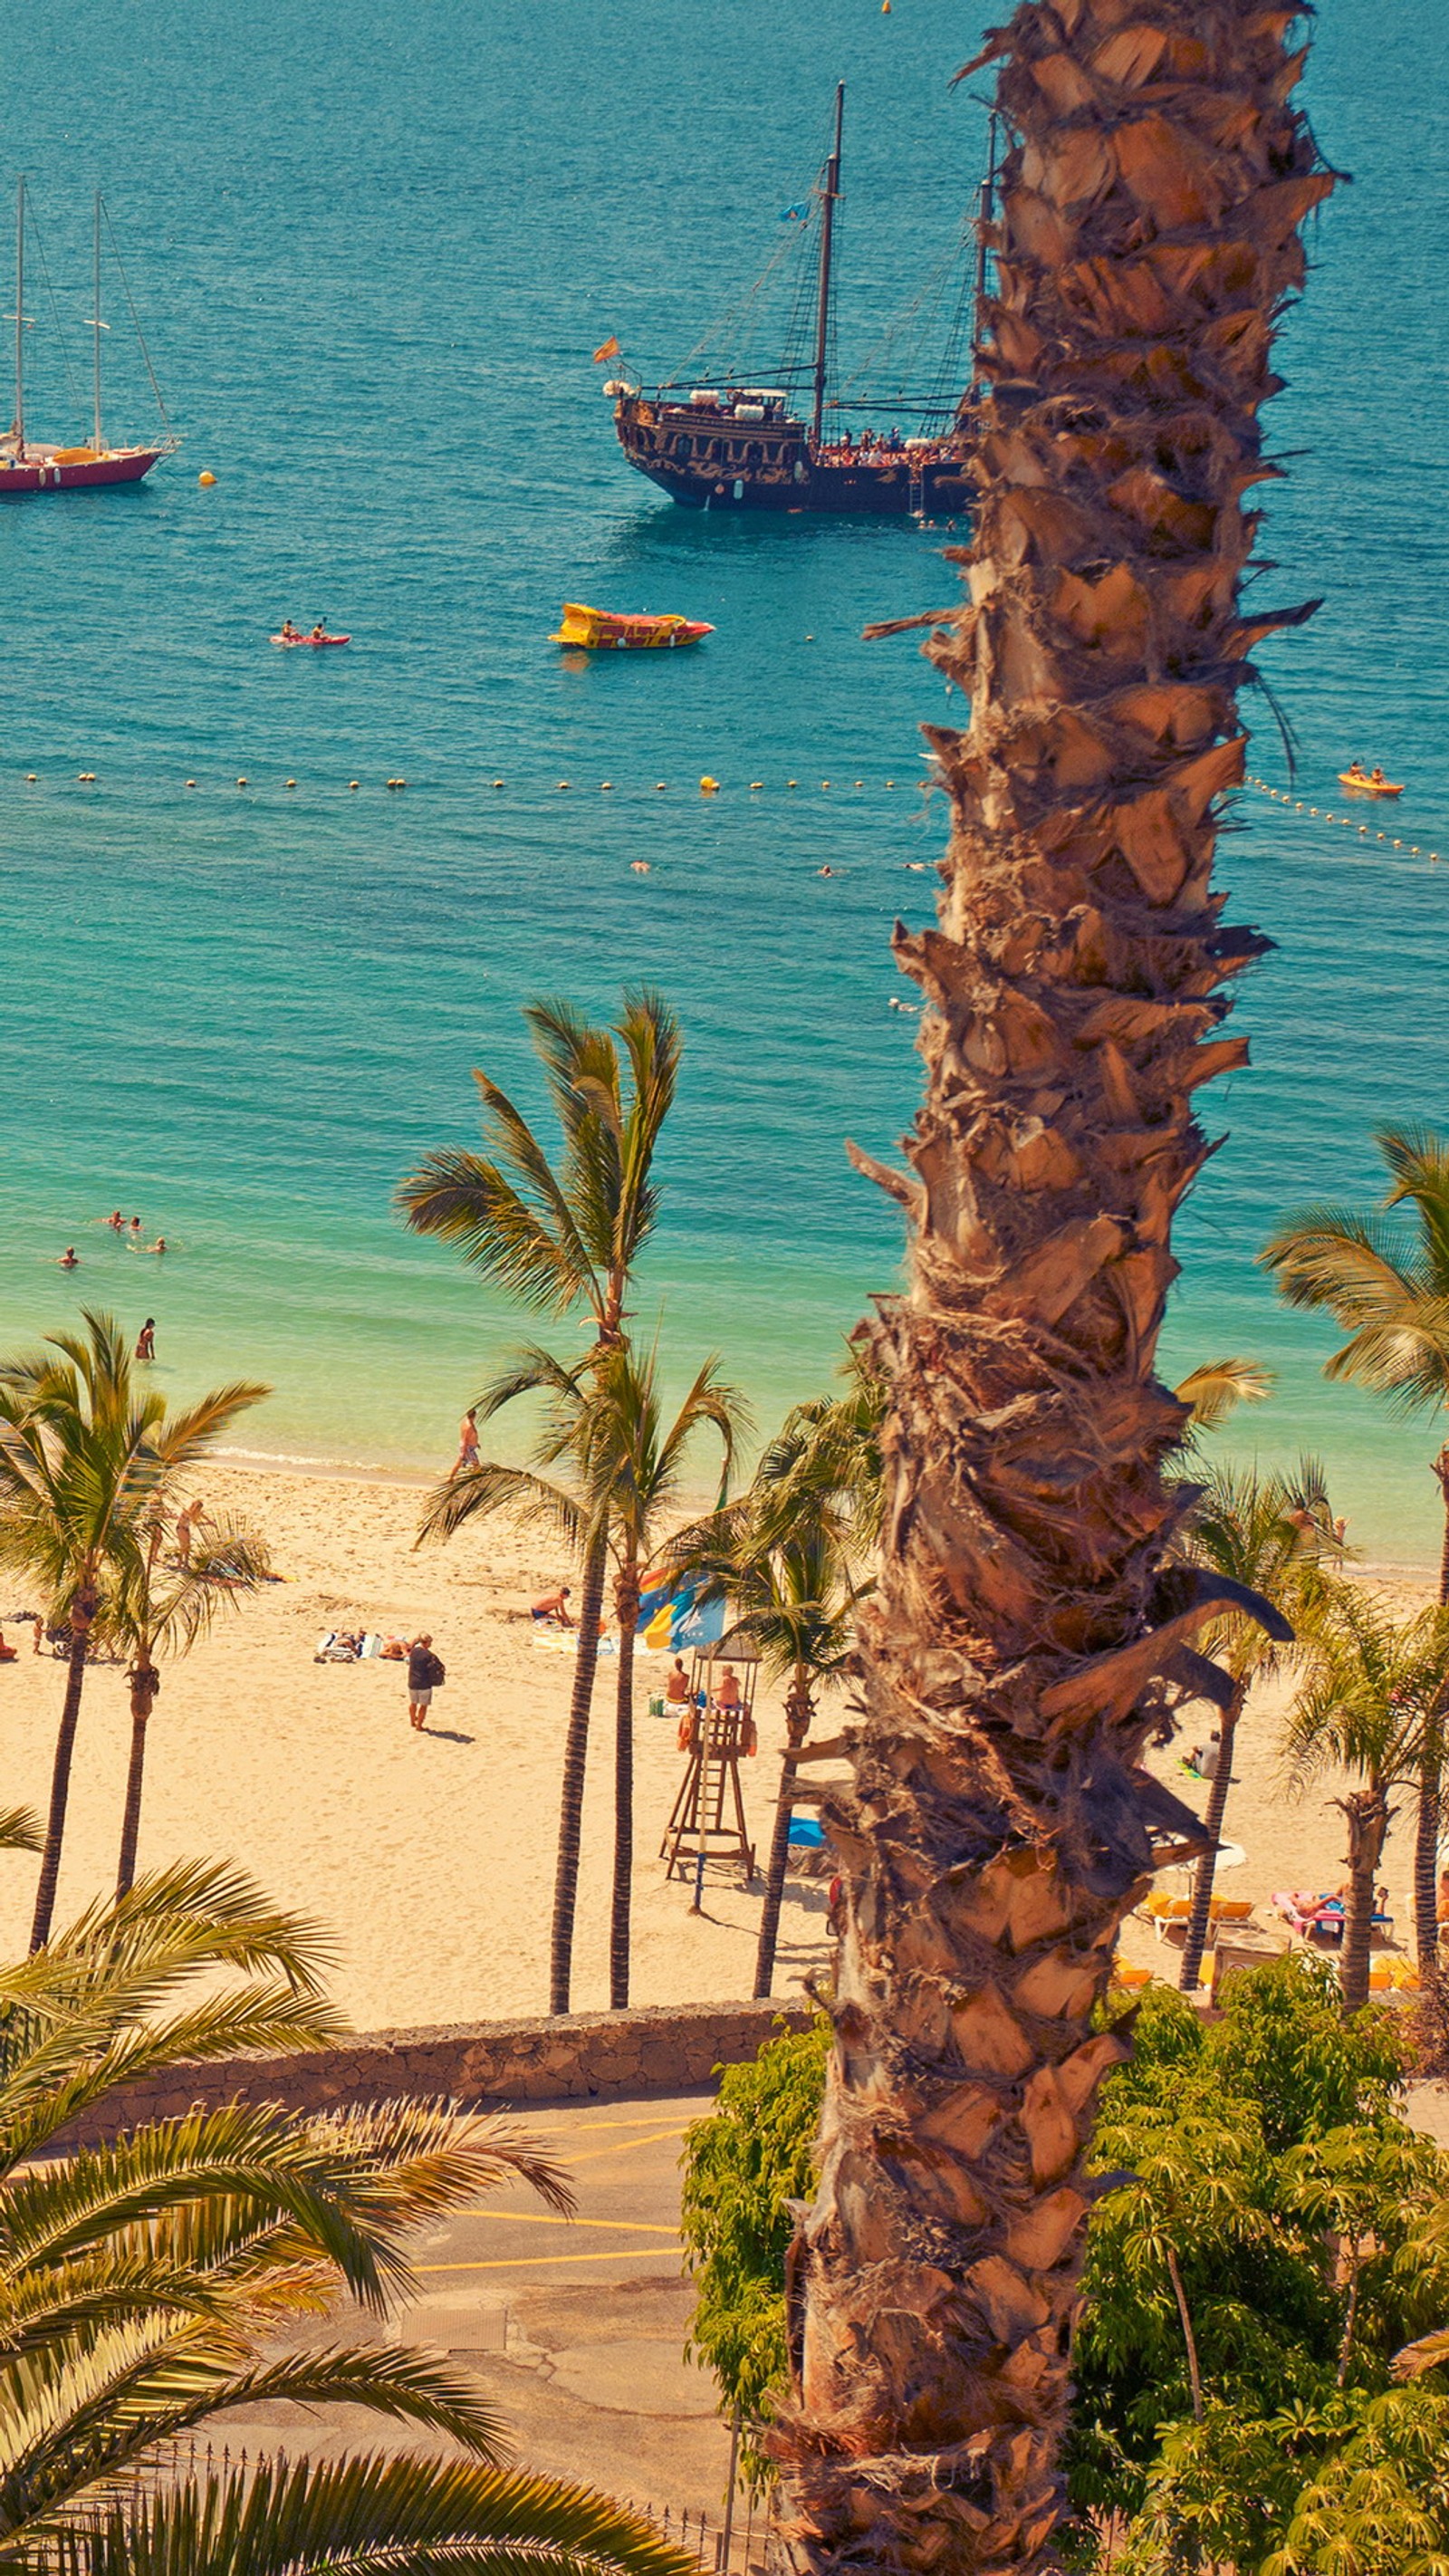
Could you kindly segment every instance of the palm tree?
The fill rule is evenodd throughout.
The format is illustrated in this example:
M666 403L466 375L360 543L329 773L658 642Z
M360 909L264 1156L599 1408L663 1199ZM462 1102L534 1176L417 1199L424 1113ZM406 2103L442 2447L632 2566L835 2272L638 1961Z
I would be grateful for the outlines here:
M473 1074L482 1100L485 1152L444 1151L430 1155L399 1187L398 1204L411 1228L455 1244L470 1265L536 1311L560 1315L584 1304L594 1320L596 1351L613 1348L622 1330L631 1278L657 1218L658 1191L651 1172L660 1132L676 1093L680 1055L679 1024L661 996L645 987L626 990L620 1020L610 1029L593 1026L566 1001L536 1001L524 1013L563 1138L559 1169L510 1097L479 1069ZM607 1570L606 1534L599 1532L583 1562L576 1657L565 1748L551 1945L550 2012L569 2011L573 1936L590 1713Z
M811 1510L801 1503L788 1526L771 1525L753 1496L756 1507L719 1532L719 1543L686 1560L685 1571L699 1571L732 1605L735 1628L754 1640L768 1678L784 1680L787 1737L766 1872L753 1992L756 1999L768 1998L772 1985L799 1758L815 1716L818 1690L850 1670L854 1649L855 1611L865 1588L851 1583L847 1545L827 1506Z
M567 2571L684 2576L684 2562L633 2516L599 2498L495 2466L502 2427L472 2380L435 2357L375 2340L267 2357L260 2348L291 2317L325 2311L341 2290L378 2316L414 2290L408 2239L503 2182L527 2180L562 2214L573 2206L564 2178L516 2126L429 2102L386 2103L320 2119L241 2102L126 2129L110 2144L55 2152L59 2132L99 2111L116 2085L246 2049L292 2051L336 2043L340 2027L315 1982L325 1952L313 1927L273 1910L238 1872L192 1864L138 1882L125 1897L91 1911L0 1982L0 2555L8 2563L90 2571L350 2571L383 2565L474 2568L527 2559ZM272 2402L352 2404L447 2435L468 2457L265 2464L254 2476L172 2475L175 2442L226 2408Z
M96 1632L127 1656L132 1731L117 1877L117 1895L124 1895L134 1880L142 1798L148 1726L162 1682L155 1660L159 1654L183 1655L208 1632L221 1611L239 1608L244 1597L269 1578L270 1560L263 1540L232 1516L209 1521L210 1536L193 1539L187 1563L164 1560L164 1484L138 1530L138 1547L119 1568L97 1611Z
M469 1520L505 1506L560 1530L586 1558L601 1543L613 1554L618 1646L616 1714L615 1839L610 1952L610 2008L624 2009L629 1998L633 1807L633 1669L643 1570L660 1541L664 1519L677 1504L692 1443L706 1425L720 1434L724 1481L748 1417L740 1395L721 1380L713 1357L702 1365L672 1420L667 1423L658 1385L657 1349L643 1358L624 1337L569 1369L543 1349L523 1349L477 1401L484 1422L521 1394L542 1395L546 1408L530 1468L483 1461L452 1476L432 1493L419 1535L446 1538ZM561 1484L541 1471L566 1466L569 1480Z
M240 1413L271 1391L261 1383L239 1381L219 1389L178 1415L168 1415L164 1397L137 1386L125 1342L111 1317L85 1309L85 1335L52 1335L40 1352L0 1365L0 1561L30 1576L43 1590L52 1623L70 1625L67 1682L56 1746L49 1813L31 1936L32 1949L46 1941L53 1916L86 1661L93 1629L108 1592L132 1580L169 1482L196 1462Z
M1305 1459L1294 1476L1215 1469L1195 1506L1182 1551L1189 1561L1206 1566L1271 1601L1291 1623L1305 1570L1341 1550L1320 1467ZM1183 1991L1196 1989L1209 1927L1216 1857L1222 1834L1238 1725L1251 1686L1276 1670L1285 1650L1283 1640L1264 1630L1255 1618L1233 1611L1211 1641L1227 1680L1220 1708L1218 1761L1210 1786L1203 1827L1208 1846L1197 1862L1180 1979Z
M1326 1309L1349 1337L1324 1365L1326 1377L1356 1382L1385 1395L1405 1412L1440 1411L1449 1401L1449 1142L1426 1125L1376 1130L1375 1141L1388 1174L1388 1186L1379 1209L1369 1213L1336 1206L1312 1206L1287 1219L1258 1257L1274 1273L1281 1296L1293 1307ZM1437 1872L1444 1745L1443 1712L1436 1710L1424 1738L1424 1770L1419 1784L1415 1863L1415 1912L1420 1974L1438 1974ZM1449 1604L1449 1449L1445 1444L1433 1463L1446 1514L1437 1597ZM1411 1230L1394 1214L1411 1211Z
M829 1809L844 1891L819 2190L791 2260L792 2392L776 2416L781 2554L808 2576L847 2553L856 2569L1039 2567L1057 2517L1096 2085L1129 2043L1093 2024L1121 1918L1147 1887L1158 1852L1199 1834L1138 1759L1175 1707L1179 1650L1233 1593L1224 1578L1166 1561L1187 1501L1171 1472L1184 1414L1152 1369L1173 1262L1171 1218L1212 1146L1192 1113L1195 1088L1245 1058L1221 988L1261 950L1255 933L1226 926L1210 878L1220 800L1244 774L1236 700L1257 637L1297 613L1240 608L1239 585L1253 547L1276 316L1306 275L1298 225L1331 188L1294 97L1287 19L1240 0L1189 13L1175 0L1140 0L1129 25L1093 0L1029 1L990 37L1007 135L980 366L989 391L969 415L978 485L967 607L946 614L932 649L971 711L968 730L928 735L956 816L936 925L895 935L895 956L924 990L925 1097L892 1191L912 1223L905 1292L881 1301L873 1348L889 1383L881 1581L862 1622L863 1718L851 1729L854 1790Z
M1332 1762L1360 1776L1364 1784L1336 1802L1348 1821L1348 1879L1341 1965L1345 2010L1353 2011L1367 1999L1375 1884L1390 1823L1392 1793L1420 1779L1424 1736L1449 1682L1449 1607L1428 1606L1405 1624L1395 1618L1391 1604L1361 1583L1320 1571L1298 1591L1299 1639L1306 1678L1288 1718L1284 1752L1296 1783L1305 1784Z

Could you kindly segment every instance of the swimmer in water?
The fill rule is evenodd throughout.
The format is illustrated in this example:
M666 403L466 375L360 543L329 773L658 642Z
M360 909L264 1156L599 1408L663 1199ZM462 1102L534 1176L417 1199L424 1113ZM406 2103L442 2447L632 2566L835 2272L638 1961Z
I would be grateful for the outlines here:
M155 1242L145 1247L148 1253L156 1255L164 1255L167 1250L166 1238L159 1235Z
M59 1258L58 1265L65 1270L72 1270L79 1266L79 1259L74 1247L68 1247Z
M138 1243L142 1230L142 1223L140 1218L137 1214L130 1221L127 1231L129 1241L134 1245Z
M124 1219L121 1211L117 1208L106 1221L111 1230L120 1233L124 1228Z
M137 1339L135 1354L136 1359L142 1361L150 1361L154 1359L154 1341L155 1323L153 1318L148 1317L144 1322Z
M832 878L836 872L826 863L816 874L822 878Z

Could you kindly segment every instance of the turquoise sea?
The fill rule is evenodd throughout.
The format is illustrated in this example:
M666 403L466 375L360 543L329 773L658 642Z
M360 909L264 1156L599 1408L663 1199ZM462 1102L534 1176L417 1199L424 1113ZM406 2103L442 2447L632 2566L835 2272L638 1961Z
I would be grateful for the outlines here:
M6 22L0 177L29 172L51 279L83 366L91 188L103 184L184 451L140 489L8 504L1 512L0 1332L9 1346L94 1301L155 1318L163 1383L177 1393L239 1370L276 1384L247 1439L268 1456L417 1467L448 1456L456 1413L514 1329L503 1305L392 1220L390 1190L422 1149L470 1136L472 1063L532 1094L517 1005L542 990L607 1009L623 980L655 978L683 1013L689 1053L649 1291L679 1365L718 1348L766 1418L824 1378L841 1334L897 1269L895 1215L843 1162L844 1135L884 1152L911 1115L918 1070L886 943L892 917L925 912L945 812L921 799L915 726L950 712L912 637L865 646L861 625L949 600L942 531L804 520L755 525L683 514L622 466L590 351L613 332L641 374L669 371L779 245L781 211L809 188L837 78L848 84L840 349L856 358L947 252L978 178L984 116L949 80L994 8L926 0L697 0L682 14L643 0L352 0L344 13L282 0L83 0ZM1252 705L1254 771L1286 784L1279 714L1294 736L1301 799L1337 814L1334 771L1357 753L1411 782L1386 845L1245 793L1222 859L1234 906L1280 943L1243 991L1254 1069L1209 1094L1208 1118L1231 1132L1186 1215L1167 1362L1249 1352L1276 1369L1277 1394L1237 1435L1266 1457L1317 1447L1365 1548L1410 1561L1435 1552L1434 1425L1405 1425L1317 1376L1331 1334L1277 1309L1252 1256L1279 1212L1310 1195L1369 1193L1375 1120L1449 1114L1449 691L1441 636L1449 432L1449 28L1439 0L1327 0L1308 87L1323 149L1355 178L1315 229L1310 297L1288 327L1274 433L1291 479L1269 492L1265 597L1326 597L1316 622L1265 657L1273 692ZM718 630L699 653L574 665L546 641L563 597L702 615ZM33 261L30 424L48 435L80 426ZM116 304L107 349L114 428L145 430L149 396ZM350 629L347 653L279 655L266 640L284 613ZM177 1247L163 1264L126 1253L96 1223L117 1202Z

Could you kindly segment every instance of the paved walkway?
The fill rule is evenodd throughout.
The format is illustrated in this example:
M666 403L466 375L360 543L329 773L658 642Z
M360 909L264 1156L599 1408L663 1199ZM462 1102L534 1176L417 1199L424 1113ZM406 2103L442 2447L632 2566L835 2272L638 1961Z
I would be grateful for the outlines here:
M678 2232L680 2152L684 2130L709 2109L709 2095L689 2098L538 2109L526 2120L573 2177L579 2214L570 2222L543 2211L528 2191L512 2187L420 2241L414 2254L424 2296L392 2328L399 2338L446 2349L476 2374L508 2425L519 2461L556 2476L592 2483L641 2505L718 2522L723 2510L729 2443L712 2376L682 2358L693 2294L683 2270ZM348 2407L308 2416L279 2405L227 2419L228 2442L331 2457L348 2448L446 2447ZM295 2336L297 2346L334 2337L336 2319ZM348 2316L349 2329L370 2330L363 2317Z

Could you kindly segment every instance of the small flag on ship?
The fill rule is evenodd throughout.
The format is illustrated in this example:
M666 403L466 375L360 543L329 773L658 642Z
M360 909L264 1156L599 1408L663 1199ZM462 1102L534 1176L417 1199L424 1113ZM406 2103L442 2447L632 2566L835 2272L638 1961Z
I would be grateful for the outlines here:
M809 202L798 202L783 210L780 217L780 221L793 223L807 221L810 210Z
M620 355L620 344L617 338L612 335L593 352L593 363L599 363Z

